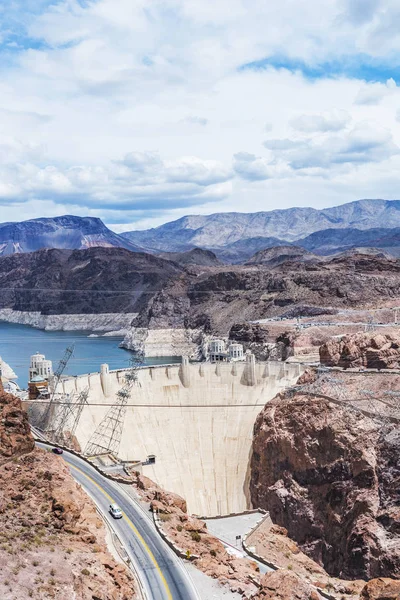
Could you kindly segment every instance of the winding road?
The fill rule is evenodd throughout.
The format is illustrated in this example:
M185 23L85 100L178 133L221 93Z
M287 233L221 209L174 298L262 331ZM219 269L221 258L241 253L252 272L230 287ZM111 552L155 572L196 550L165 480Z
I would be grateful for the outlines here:
M86 462L72 454L64 451L62 458L69 464L73 477L85 490L93 500L99 510L108 521L122 543L139 576L146 595L146 600L198 600L198 595L181 560L175 555L160 537L151 521L140 506L117 484L107 479ZM111 503L117 503L123 512L123 519L115 520L110 517L108 510ZM39 447L45 448L49 445L36 442Z

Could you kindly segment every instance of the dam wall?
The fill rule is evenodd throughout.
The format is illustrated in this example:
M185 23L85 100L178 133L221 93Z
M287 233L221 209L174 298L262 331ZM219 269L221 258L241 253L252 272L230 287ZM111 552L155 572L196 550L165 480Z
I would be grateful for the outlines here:
M303 369L302 365L278 362L255 363L253 356L247 356L247 362L213 364L209 363L191 364L185 358L181 365L143 367L138 370L138 381L133 388L129 405L126 412L119 454L122 460L146 460L151 453L156 457L155 464L143 465L143 473L161 486L186 498L190 513L211 516L240 512L251 508L248 491L249 467L254 422L262 407L281 390L294 384ZM107 365L102 365L102 372L62 379L63 393L74 394L89 387L88 403L98 405L84 407L76 433L82 450L110 407L103 405L115 402L117 391L123 386L126 370L109 371Z

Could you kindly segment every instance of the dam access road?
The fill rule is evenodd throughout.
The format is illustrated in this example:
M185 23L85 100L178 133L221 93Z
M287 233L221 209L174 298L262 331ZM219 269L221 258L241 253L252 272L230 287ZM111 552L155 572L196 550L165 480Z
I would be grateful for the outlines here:
M99 510L108 521L124 546L130 559L134 565L145 592L146 600L198 600L198 595L189 576L180 560L170 549L161 538L150 520L132 498L127 495L117 484L108 480L87 463L74 455L64 451L62 457L69 465L74 478L83 488L93 500ZM111 503L117 503L123 512L123 518L118 520L109 519L108 508ZM48 448L49 444L37 442L38 446L44 449Z

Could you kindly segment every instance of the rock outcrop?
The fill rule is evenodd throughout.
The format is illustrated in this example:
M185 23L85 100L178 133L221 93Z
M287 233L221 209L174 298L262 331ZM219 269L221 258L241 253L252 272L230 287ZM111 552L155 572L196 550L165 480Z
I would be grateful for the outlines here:
M114 560L106 549L104 528L91 501L73 479L65 462L50 452L35 448L26 416L18 399L4 393L0 385L0 598L7 600L32 598L38 600L53 598L60 600L132 600L136 597L133 577L124 566Z
M278 571L270 572L264 575L261 580L261 585L260 589L256 595L252 597L252 600L319 600L320 597L316 590L302 580L296 575L287 571L279 570Z
M332 367L337 366L347 368L360 367L378 369L387 368L392 369L396 369L400 368L400 334L375 332L371 333L359 333L345 336L340 339L330 339L320 347L320 360L322 364Z
M255 355L257 360L263 361L268 360L279 360L284 361L293 354L293 336L286 334L280 335L276 340L271 336L268 328L268 324L252 323L235 323L231 328L229 332L229 341L240 343L244 346L244 351L248 350Z
M384 578L380 578L369 581L361 592L360 600L399 600L400 596L400 581Z
M20 400L10 394L4 392L0 378L0 465L10 460L10 458L19 456L32 451L34 448L34 441L31 435L28 421L27 414L22 408Z
M290 537L298 542L301 549L325 568L329 574L347 579L382 577L400 578L400 430L392 425L388 426L320 398L310 398L300 393L291 398L278 397L266 405L255 423L250 488L252 505L269 510L273 521L287 529Z

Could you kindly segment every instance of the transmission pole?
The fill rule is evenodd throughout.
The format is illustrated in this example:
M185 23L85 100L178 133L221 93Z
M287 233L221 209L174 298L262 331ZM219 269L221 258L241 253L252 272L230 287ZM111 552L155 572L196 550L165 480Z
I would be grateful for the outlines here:
M144 355L137 355L131 362L131 367L125 375L125 382L123 386L117 393L117 400L107 413L87 443L84 453L87 456L94 456L109 453L117 457L121 441L128 401L131 396L132 390L134 386L138 381L137 370L143 363Z
M84 406L87 405L87 401L89 393L89 387L86 387L76 398L73 396L64 396L58 405L59 408L55 417L52 421L51 426L52 432L48 435L54 443L63 444L67 442L67 437L72 440L76 430Z
M38 428L44 431L47 429L57 390L61 377L74 351L74 344L70 345L72 346L67 347L62 358L61 359L54 374L53 383L53 387L49 402L45 410L38 426Z

